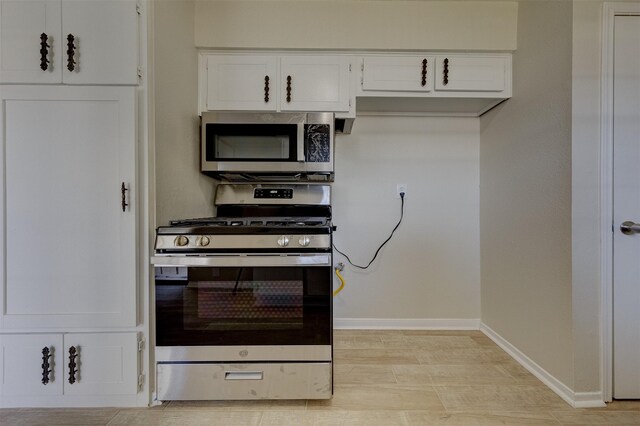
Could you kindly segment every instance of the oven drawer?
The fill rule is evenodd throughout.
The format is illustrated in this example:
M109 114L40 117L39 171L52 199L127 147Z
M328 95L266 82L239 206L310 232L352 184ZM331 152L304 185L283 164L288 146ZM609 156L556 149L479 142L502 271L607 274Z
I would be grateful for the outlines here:
M331 363L235 363L231 364L211 363L158 363L157 368L157 396L159 400L237 400L260 399L330 399L332 394L332 372Z

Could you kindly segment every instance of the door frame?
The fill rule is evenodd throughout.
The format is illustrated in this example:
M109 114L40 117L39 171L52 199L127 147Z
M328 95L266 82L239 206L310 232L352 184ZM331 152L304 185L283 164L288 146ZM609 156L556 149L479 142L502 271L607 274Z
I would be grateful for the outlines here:
M613 232L615 231L613 221L613 110L614 106L613 91L614 53L614 22L615 16L640 16L640 3L606 2L603 4L602 27L602 58L601 81L601 135L600 158L600 185L601 275L601 383L603 401L612 401L613 383Z

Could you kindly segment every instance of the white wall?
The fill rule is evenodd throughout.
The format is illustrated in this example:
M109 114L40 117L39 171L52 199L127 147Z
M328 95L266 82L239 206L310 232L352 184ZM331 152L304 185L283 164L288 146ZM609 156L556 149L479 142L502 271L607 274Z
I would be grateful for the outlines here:
M575 341L575 390L583 392L596 391L601 388L600 381L600 214L600 102L602 1L583 1L573 2L573 81L572 164L572 181L573 205L572 209L573 291L573 317Z
M281 0L256 1L222 0L197 0L195 42L198 47L221 48L329 49L393 49L434 50L438 49L455 50L514 50L516 46L516 28L517 2L505 1L480 1L330 0L293 1Z
M521 1L518 7L518 50L513 57L513 98L481 117L480 180L480 208L482 295L482 321L559 381L573 389L574 378L573 343L571 241L571 99L572 3L553 1Z
M213 214L213 202L214 180L199 173L199 137L198 133L199 121L197 107L197 52L193 42L195 11L193 0L162 0L154 3L155 33L154 43L155 101L156 201L157 225L166 224L169 219L207 216Z
M413 319L478 319L480 314L479 224L478 195L479 118L357 117L352 135L338 135L336 139L336 178L333 187L333 218L338 228L333 240L339 249L347 253L355 263L362 264L369 261L377 248L388 236L400 216L400 199L396 198L396 186L399 182L408 184L404 219L392 240L381 251L377 259L367 271L361 271L349 265L342 256L336 255L335 263L342 260L347 265L344 275L347 281L346 287L334 301L335 318L339 325L344 318Z

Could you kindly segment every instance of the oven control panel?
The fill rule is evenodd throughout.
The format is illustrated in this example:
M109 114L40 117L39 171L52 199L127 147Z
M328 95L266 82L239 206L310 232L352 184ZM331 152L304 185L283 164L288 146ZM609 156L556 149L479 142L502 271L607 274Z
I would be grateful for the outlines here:
M254 193L254 199L293 199L293 188L255 188Z
M197 235L177 235L165 234L156 236L155 250L160 251L167 250L188 253L196 253L201 250L271 249L285 248L292 249L298 248L319 249L329 249L331 245L331 239L329 234L283 235L266 234L260 235L245 235L239 234L223 235L219 234Z

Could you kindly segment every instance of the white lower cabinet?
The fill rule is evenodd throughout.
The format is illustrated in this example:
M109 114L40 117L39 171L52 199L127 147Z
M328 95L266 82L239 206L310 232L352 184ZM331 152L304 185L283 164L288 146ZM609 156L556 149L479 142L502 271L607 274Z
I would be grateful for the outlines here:
M81 396L85 397L115 395L135 395L138 390L138 353L137 332L126 333L79 333L57 334L12 334L0 335L1 364L0 381L0 395L4 397L62 397L57 400L63 405L65 397Z

